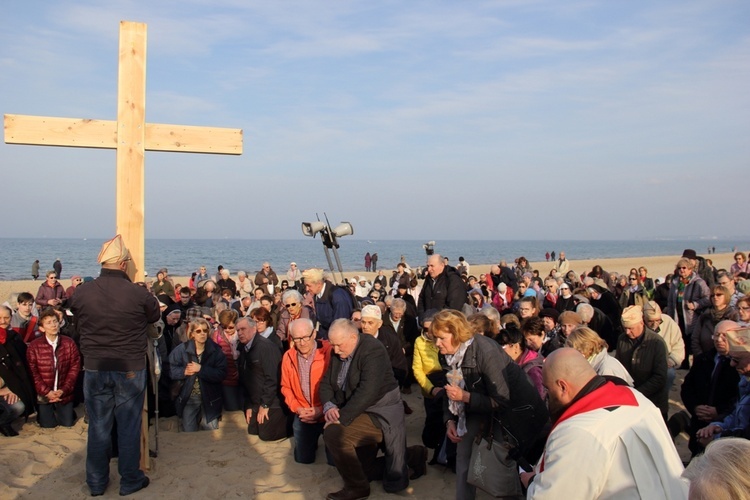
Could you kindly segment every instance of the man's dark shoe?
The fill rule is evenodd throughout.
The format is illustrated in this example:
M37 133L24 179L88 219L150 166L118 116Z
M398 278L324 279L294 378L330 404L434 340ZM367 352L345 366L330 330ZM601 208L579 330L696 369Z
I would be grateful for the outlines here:
M369 487L365 489L361 489L351 490L345 488L341 490L327 495L326 500L362 500L368 498L370 494L370 490Z
M89 494L93 497L105 495L104 494L109 485L109 481L107 481L107 482L101 490L96 489L98 490L91 489Z
M673 439L677 437L681 432L687 432L690 427L690 418L688 414L683 410L675 414L670 417L667 424L670 434Z
M428 451L426 447L422 446L415 446L418 450L413 464L410 464L410 467L413 471L410 476L410 480L415 480L426 474L427 470L427 465Z
M0 433L5 436L10 437L18 436L19 434L10 424L7 424L0 426Z
M146 488L150 484L150 480L148 477L144 477L144 478L140 486L135 489L129 491L125 491L121 490L119 494L121 495L119 496L125 496L129 495Z

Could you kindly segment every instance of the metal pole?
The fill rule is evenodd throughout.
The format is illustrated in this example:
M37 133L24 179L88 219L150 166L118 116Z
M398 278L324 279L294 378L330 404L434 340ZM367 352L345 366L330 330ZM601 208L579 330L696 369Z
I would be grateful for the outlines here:
M344 278L342 266L336 246L335 248L334 246L333 251L338 268L339 272L341 276L342 283L344 283Z

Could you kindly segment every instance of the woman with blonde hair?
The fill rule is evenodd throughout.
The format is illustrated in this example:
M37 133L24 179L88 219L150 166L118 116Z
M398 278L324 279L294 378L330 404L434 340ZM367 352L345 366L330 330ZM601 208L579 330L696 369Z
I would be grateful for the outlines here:
M579 326L567 338L565 346L570 347L580 352L587 359L598 375L605 376L615 376L623 380L632 387L634 381L623 365L615 358L608 354L608 345L606 341L599 336L596 332L589 328L584 326Z
M188 325L188 340L175 348L170 355L170 376L176 384L183 383L175 399L176 412L181 419L183 432L194 432L200 429L211 430L218 429L218 422L222 409L222 392L221 385L227 374L227 361L220 347L209 338L210 326L204 318L192 320Z
M519 442L518 453L522 456L526 455L532 443L548 420L548 412L538 393L522 369L500 350L495 342L487 337L474 334L464 315L458 311L447 309L435 314L429 330L439 351L445 358L448 370L446 377L448 383L444 388L448 403L444 408L444 420L447 420L446 433L448 439L457 444L456 465L456 499L473 499L477 489L469 483L469 464L472 451L472 443L484 426L487 432L491 425L496 440L502 441L503 427L513 434ZM505 488L507 497L521 495L520 482L515 471ZM531 462L535 462L534 457L526 457ZM507 460L515 468L513 460Z

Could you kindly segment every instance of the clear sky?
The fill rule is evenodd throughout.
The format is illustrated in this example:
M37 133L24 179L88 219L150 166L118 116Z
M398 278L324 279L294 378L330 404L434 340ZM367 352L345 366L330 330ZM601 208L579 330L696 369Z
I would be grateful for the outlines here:
M434 1L66 0L6 0L0 16L0 113L105 119L116 119L118 24L121 19L148 23L146 120L150 122L243 128L245 153L239 157L149 152L146 156L146 236L150 238L299 238L300 224L325 211L334 223L350 220L359 239L613 239L749 235L743 212L750 181L750 1L733 1ZM106 237L114 231L114 151L8 145L0 144L2 237Z

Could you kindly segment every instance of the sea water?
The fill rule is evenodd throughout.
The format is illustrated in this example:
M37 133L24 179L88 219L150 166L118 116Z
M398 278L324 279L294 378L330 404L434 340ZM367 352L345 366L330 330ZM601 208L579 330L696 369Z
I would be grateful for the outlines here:
M159 268L167 267L171 276L188 276L204 264L210 273L215 273L218 265L228 268L233 275L241 269L253 274L258 271L264 261L268 261L279 275L284 274L293 260L299 268L318 267L328 269L325 248L319 238L302 238L290 240L247 240L231 239L215 240L193 239L146 239L145 269L149 276L154 276ZM692 248L705 257L708 247L715 247L717 252L730 252L735 247L741 251L750 251L750 241L694 240L560 241L536 241L440 240L435 242L434 251L448 257L453 265L461 255L471 264L490 264L505 259L510 263L519 256L524 256L530 261L544 261L546 252L565 253L570 260L669 255L680 255L685 248ZM62 278L68 278L72 275L97 276L100 268L96 261L103 239L36 239L0 238L0 280L30 279L31 263L38 258L40 262L40 274L51 268L54 260L59 258L63 266ZM408 264L415 267L425 265L426 254L421 240L369 240L352 238L339 238L340 247L337 252L345 272L364 271L364 253L378 253L378 269L393 269L403 256ZM335 268L336 262L333 251L328 251Z

